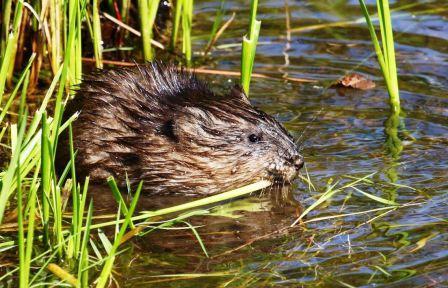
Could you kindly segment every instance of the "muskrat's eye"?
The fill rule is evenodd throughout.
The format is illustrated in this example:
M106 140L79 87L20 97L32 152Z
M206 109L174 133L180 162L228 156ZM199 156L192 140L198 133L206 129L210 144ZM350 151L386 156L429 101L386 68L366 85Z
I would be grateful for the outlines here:
M250 134L248 137L249 141L253 143L256 143L261 141L261 136L254 134Z

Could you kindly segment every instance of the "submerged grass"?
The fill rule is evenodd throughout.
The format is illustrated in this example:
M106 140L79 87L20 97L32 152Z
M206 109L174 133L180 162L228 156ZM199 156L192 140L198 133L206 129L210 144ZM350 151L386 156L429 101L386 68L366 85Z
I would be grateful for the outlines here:
M257 249L254 244L259 241L261 249L277 250L265 241L276 238L280 235L289 240L292 234L300 234L299 241L288 241L279 253L286 253L289 260L299 259L301 263L306 263L315 257L322 257L327 244L335 240L334 245L341 245L341 238L347 238L350 242L350 235L357 235L359 228L370 225L381 224L381 220L392 212L401 209L416 209L426 203L419 201L399 204L366 192L370 188L375 188L381 186L394 187L394 183L385 182L374 180L380 172L376 172L357 177L349 175L342 175L338 181L329 180L326 187L319 187L315 192L316 196L309 199L312 203L299 217L293 225L280 225L274 228L272 232L255 236L244 240L242 245L211 256L212 259L220 259L231 254L235 255L239 251L243 253L254 253ZM266 250L257 257L257 264L261 263L264 265L244 265L240 268L236 265L225 267L221 270L208 273L180 273L146 276L145 284L187 280L198 278L220 277L225 277L230 279L222 280L225 286L249 287L262 287L271 285L273 282L291 279L287 278L276 271L270 271L271 266L276 266L277 259L267 262L261 260ZM345 206L352 198L352 191L358 192L358 196L368 201L372 200L372 204L376 203L377 208L370 208L360 211L348 213L343 211ZM335 225L328 228L329 221L337 221L344 218L348 219L365 214L367 220L357 223L354 227L350 225ZM330 210L326 212L328 203L334 202L337 194L338 201L343 203L339 211ZM322 222L324 231L319 231L315 229L307 229L307 224L314 224ZM315 216L309 213L314 210L319 210L326 216ZM431 234L420 242L425 243L435 235ZM292 245L298 245L302 248L297 251ZM310 265L309 269L322 268L318 266ZM413 249L418 249L419 242ZM280 263L279 271L284 266ZM310 240L305 236L311 234ZM281 245L281 241L273 241ZM311 183L314 187L318 186Z
M97 288L101 288L106 286L108 280L112 270L112 265L113 265L117 250L125 233L128 226L131 221L131 218L135 210L140 194L142 188L143 182L140 182L134 195L133 194L133 199L130 205L128 213L126 213L126 217L119 230L119 233L115 237L114 243L111 248L108 252L108 257L104 264L103 268L99 277L98 278L96 286ZM120 202L120 206L122 205Z

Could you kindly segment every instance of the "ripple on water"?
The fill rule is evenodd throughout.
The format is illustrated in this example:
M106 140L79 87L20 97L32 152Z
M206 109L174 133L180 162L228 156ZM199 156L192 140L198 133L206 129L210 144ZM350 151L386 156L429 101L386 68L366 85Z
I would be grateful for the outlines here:
M393 1L393 7L410 5L405 12L394 14L394 24L403 111L404 115L399 133L404 145L399 158L392 159L384 142L388 139L384 125L389 116L387 96L367 31L362 23L340 27L332 27L292 34L289 44L286 37L283 1L261 1L258 18L263 20L260 41L264 43L257 48L255 72L279 77L287 73L288 77L315 79L317 83L286 83L277 80L253 79L251 90L251 101L283 122L295 137L299 138L307 163L308 173L318 193L301 180L296 182L293 198L298 199L308 208L328 186L340 181L337 187L353 181L346 176L362 177L375 171L374 184L358 186L365 192L397 203L414 205L395 209L385 209L367 213L370 209L382 209L388 205L374 201L353 189L344 190L310 213L303 221L347 213L345 217L306 223L298 229L262 237L290 224L296 219L295 209L287 204L273 205L266 196L253 198L254 202L271 203L258 212L246 212L243 217L236 219L209 218L192 220L195 224L206 226L198 228L210 255L222 255L211 259L205 258L193 234L188 231L177 233L156 233L136 242L129 253L120 258L124 272L133 258L132 271L123 274L127 286L152 280L149 275L232 271L236 276L219 278L207 277L172 282L166 286L193 287L215 287L224 283L236 286L316 286L326 287L346 284L362 287L407 287L448 284L447 216L448 190L448 96L448 25L445 0L413 1ZM356 20L362 17L357 1L288 1L292 17L290 25L294 28L317 24ZM227 15L233 10L238 13L234 22L218 41L218 45L240 43L247 26L249 4L238 1L226 1ZM329 84L353 70L377 82L376 88L368 91L340 91L330 88ZM214 50L212 66L220 69L239 70L240 48L236 45ZM194 34L207 36L218 1L198 1ZM226 77L208 77L223 86L229 84ZM194 41L197 49L205 46L205 39ZM231 253L224 252L239 248Z

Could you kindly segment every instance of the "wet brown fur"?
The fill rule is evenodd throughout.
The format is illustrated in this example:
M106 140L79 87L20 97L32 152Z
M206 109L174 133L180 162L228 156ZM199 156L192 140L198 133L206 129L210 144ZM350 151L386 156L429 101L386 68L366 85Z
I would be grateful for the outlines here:
M67 106L64 114L66 118L79 111L79 118L73 123L74 145L78 153L76 163L78 174L82 177L90 175L92 182L103 182L109 175L113 175L121 185L125 186L126 173L132 185L144 179L144 189L149 193L169 193L210 194L236 188L263 178L281 178L284 182L293 179L303 162L290 135L275 119L252 106L240 88L235 87L226 95L218 95L212 92L204 82L198 80L194 74L179 70L174 66L154 62L146 65L102 71L86 76L75 97ZM58 150L60 166L68 162L68 142L66 134L61 140Z

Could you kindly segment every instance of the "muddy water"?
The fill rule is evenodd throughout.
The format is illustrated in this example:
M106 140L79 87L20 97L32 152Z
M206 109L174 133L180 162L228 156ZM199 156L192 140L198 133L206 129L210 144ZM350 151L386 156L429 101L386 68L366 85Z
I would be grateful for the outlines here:
M362 15L357 1L287 1L292 31L287 33L284 1L261 1L258 18L263 21L254 71L277 77L283 76L316 80L316 83L296 83L254 78L251 88L251 101L283 122L295 137L300 137L307 169L314 188L299 179L295 182L286 201L280 192L265 193L227 204L226 208L213 210L215 216L201 216L189 220L199 233L210 257L206 257L192 231L188 229L153 232L128 245L128 249L117 260L116 277L122 286L167 287L302 287L374 287L383 285L389 287L437 287L448 285L448 234L447 230L448 176L448 96L448 5L446 1L393 1L395 35L403 116L397 125L390 125L387 95L365 25L355 23ZM219 69L239 70L239 44L247 26L249 3L245 1L226 1L227 17L235 11L236 19L218 43L207 66ZM308 207L332 184L337 188L353 181L350 177L362 177L374 173L370 183L364 182L356 187L364 192L401 204L397 209L385 209L390 205L375 201L353 188L344 189L310 213L301 224L292 229L287 228L296 218L300 210L296 203ZM196 1L195 6L195 51L204 47L219 1ZM361 73L376 82L376 88L369 90L340 90L329 88L331 83L351 71ZM190 199L146 199L142 205L148 208L170 206ZM206 77L221 88L237 80L223 77ZM322 25L313 30L302 30L311 25ZM322 217L344 215L344 217L322 219ZM341 26L329 26L339 22ZM187 227L181 223L177 227Z

